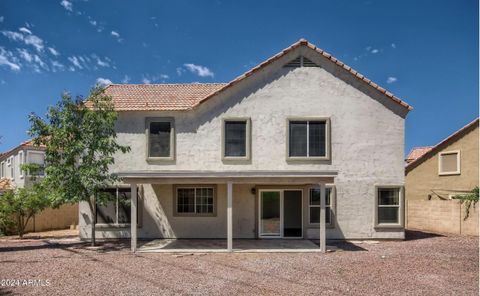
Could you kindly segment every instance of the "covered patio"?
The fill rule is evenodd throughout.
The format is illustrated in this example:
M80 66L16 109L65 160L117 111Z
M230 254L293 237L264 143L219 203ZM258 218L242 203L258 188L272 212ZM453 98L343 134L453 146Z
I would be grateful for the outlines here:
M131 172L124 172L117 174L126 183L131 185L131 252L259 252L326 252L326 183L333 183L333 178L337 175L337 171L135 171ZM154 240L139 246L138 240L137 209L138 205L137 194L137 187L142 184L225 184L227 189L226 196L226 239L164 239ZM233 201L235 197L233 187L238 184L252 184L268 186L279 186L310 185L317 186L320 190L319 245L307 239L283 239L279 238L253 239L233 239Z

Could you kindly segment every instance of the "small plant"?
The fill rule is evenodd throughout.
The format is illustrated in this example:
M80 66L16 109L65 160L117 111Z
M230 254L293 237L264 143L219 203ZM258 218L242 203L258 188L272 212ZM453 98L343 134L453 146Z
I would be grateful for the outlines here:
M457 195L452 198L457 199L459 200L461 204L465 204L465 215L464 220L465 220L469 217L470 211L471 206L475 207L475 206L479 200L479 188L477 185L474 189L467 194L463 195Z

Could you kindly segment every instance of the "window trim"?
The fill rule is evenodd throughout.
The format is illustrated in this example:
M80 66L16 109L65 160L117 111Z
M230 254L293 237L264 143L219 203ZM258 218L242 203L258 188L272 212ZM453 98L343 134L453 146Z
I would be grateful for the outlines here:
M438 173L440 176L449 175L460 175L461 173L461 161L460 150L452 150L450 151L444 151L439 153L438 156ZM448 172L442 171L442 156L444 155L448 155L451 154L457 154L457 170L455 171L446 171Z
M374 204L374 228L378 229L387 228L404 228L405 214L405 191L403 185L375 185ZM379 189L393 189L399 189L399 203L398 207L399 215L399 219L398 223L378 223L378 210L379 206L378 201Z
M97 223L97 215L98 205L95 205L95 227L100 228L130 228L131 223L101 223ZM143 215L143 210L142 212L143 205L142 200L140 196L140 189L141 188L137 187L137 227L140 228L142 227ZM115 202L116 212L116 218L118 222L118 201L119 189L129 189L131 192L131 187L127 185L120 185L116 186L112 186L104 189L116 189L116 198Z
M176 184L172 186L173 192L172 196L173 198L173 213L172 211L174 217L217 217L217 184ZM198 188L213 188L213 213L180 213L177 211L178 195L178 189L192 189L192 188L196 190ZM196 195L195 200L196 202Z
M146 158L147 162L158 161L163 162L165 161L170 162L175 161L176 149L175 140L176 142L175 129L175 121L174 117L146 117L145 122L146 147ZM170 132L170 155L166 157L150 157L150 124L155 122L169 122L171 127Z
M221 157L223 161L247 161L251 160L251 123L251 117L228 117L222 119L221 138ZM246 156L225 156L225 126L227 122L233 122L236 121L246 121L246 144L245 142L246 148Z
M307 160L308 161L323 161L327 160L327 161L331 159L331 122L330 117L310 117L288 117L286 120L286 161L294 161L298 160L303 161ZM325 130L325 156L290 156L290 147L289 143L290 135L290 121L325 121L326 125ZM308 130L307 126L307 152L308 150L308 141L309 137Z
M326 223L326 227L329 228L335 228L336 205L336 192L337 194L336 186L333 184L325 184L325 188L330 188L331 190L330 207L332 213L330 223ZM308 225L313 227L317 227L321 224L319 223L312 223L310 219L310 208L312 207L316 207L320 208L322 206L318 205L310 205L310 194L312 189L319 189L319 187L317 186L309 186L307 189L308 193L307 195L308 201L307 199L308 217ZM326 206L327 210L328 206Z

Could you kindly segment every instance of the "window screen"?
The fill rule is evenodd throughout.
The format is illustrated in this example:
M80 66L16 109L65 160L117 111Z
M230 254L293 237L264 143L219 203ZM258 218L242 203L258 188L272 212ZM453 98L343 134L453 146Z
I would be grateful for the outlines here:
M131 224L131 188L109 188L104 190L99 194L102 194L105 202L101 204L97 204L96 211L96 224ZM140 220L137 213L137 224Z
M456 153L450 153L440 154L440 172L443 173L454 173L459 171L458 160L458 152L454 152Z
M45 155L44 153L34 152L28 152L28 163L32 164L36 164L39 166L38 169L39 170L32 171L31 170L30 175L44 175L44 171Z
M289 157L321 157L326 156L326 121L289 121Z
M225 140L225 153L224 151L226 157L245 157L247 150L247 121L225 121L225 136L224 134Z
M309 207L309 214L310 224L315 224L320 222L320 188L313 188L310 190ZM325 219L327 224L331 224L332 214L332 188L328 187L326 189L326 212L325 210L326 215Z
M378 199L378 223L380 224L384 223L391 224L399 224L400 196L400 188L379 188L377 197Z
M149 157L171 157L171 122L151 122L149 128Z
M199 187L197 188L177 188L177 213L184 214L188 213L193 214L210 214L214 213L214 187Z

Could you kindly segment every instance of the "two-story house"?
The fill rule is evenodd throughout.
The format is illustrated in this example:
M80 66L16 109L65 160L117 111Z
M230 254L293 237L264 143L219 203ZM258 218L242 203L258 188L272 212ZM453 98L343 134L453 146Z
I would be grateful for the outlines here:
M44 147L40 146L35 146L32 140L28 140L13 148L5 152L0 155L0 193L18 188L29 187L35 182L43 177L44 173L45 159ZM26 232L68 228L78 224L78 205L65 205L57 209L47 209L34 216L27 225ZM40 168L35 172L28 172L22 169L23 164L37 164Z
M9 180L8 184L12 188L21 188L30 186L35 179L31 177L40 178L43 176L43 170L45 154L42 147L35 146L31 140L28 140L0 155L0 179ZM23 164L28 164L30 163L37 164L40 166L40 170L34 174L37 176L32 176L21 169Z
M232 250L234 238L267 239L320 239L321 250L325 250L325 239L404 239L404 233L404 122L410 106L329 54L302 39L229 83L205 84L180 84L110 85L105 90L112 98L119 116L116 128L119 143L132 147L130 153L116 155L112 171L123 178L123 184L109 189L115 202L96 208L97 238L132 237L132 251L137 248L137 238L227 238L227 249ZM88 205L80 204L80 237L89 239L92 219Z

